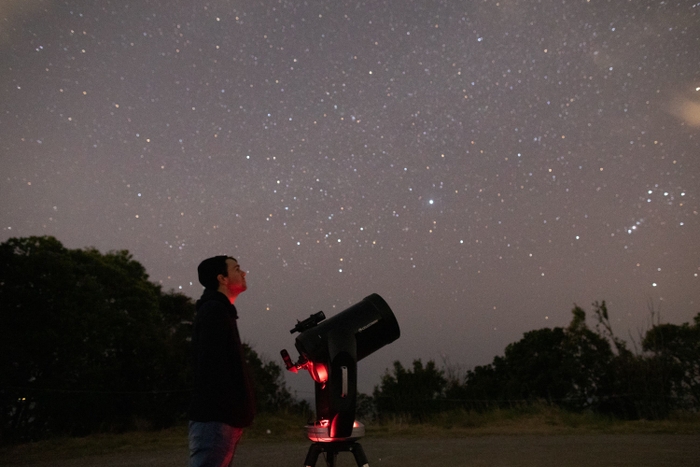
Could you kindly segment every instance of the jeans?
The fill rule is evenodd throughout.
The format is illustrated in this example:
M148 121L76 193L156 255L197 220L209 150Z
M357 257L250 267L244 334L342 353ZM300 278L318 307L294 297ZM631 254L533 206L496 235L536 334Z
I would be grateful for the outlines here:
M229 467L233 459L236 447L241 437L243 430L242 428L237 428L221 422L201 422L189 421L189 448L190 452L189 467Z

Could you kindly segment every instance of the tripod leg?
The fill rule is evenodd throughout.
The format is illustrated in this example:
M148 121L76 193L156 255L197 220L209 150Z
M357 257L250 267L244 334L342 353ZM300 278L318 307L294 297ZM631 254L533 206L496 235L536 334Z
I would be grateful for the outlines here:
M315 467L319 454L324 450L321 446L317 444L312 444L309 448L306 458L304 463L305 467Z
M359 443L354 443L350 448L350 449L354 456L358 467L369 467L368 461L362 447Z
M335 467L338 453L338 451L334 449L329 449L331 450L326 450L326 459L327 467Z

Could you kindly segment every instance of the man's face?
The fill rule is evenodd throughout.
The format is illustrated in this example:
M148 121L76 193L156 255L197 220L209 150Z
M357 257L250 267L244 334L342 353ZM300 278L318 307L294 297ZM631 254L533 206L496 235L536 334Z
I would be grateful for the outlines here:
M246 272L241 269L237 261L230 258L226 260L228 275L227 277L223 278L225 286L232 295L237 295L247 289L245 275L246 277Z

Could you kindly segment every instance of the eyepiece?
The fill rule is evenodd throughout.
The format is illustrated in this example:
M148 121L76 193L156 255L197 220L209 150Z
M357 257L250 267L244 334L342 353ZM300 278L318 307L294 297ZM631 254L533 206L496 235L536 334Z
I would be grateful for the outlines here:
M297 321L296 326L289 332L293 334L296 332L302 332L311 328L315 326L323 320L325 319L325 315L322 310L316 313L309 316L310 317L302 321Z

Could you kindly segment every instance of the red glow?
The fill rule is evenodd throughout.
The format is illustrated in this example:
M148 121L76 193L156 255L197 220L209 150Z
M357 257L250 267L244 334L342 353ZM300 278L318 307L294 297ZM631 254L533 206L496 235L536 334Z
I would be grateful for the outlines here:
M310 361L308 363L308 369L312 377L316 382L321 384L325 383L328 379L328 373L327 369L325 365L321 363L314 363Z
M358 439L364 436L365 432L364 425L360 422L354 421L352 430L350 436L343 437L339 437L337 431L338 416L336 415L332 420L326 419L321 419L306 427L307 431L307 437L314 442L330 442L354 439Z
M330 435L331 439L339 437L337 435L337 429L338 415L336 415L333 420L331 424L330 431Z

